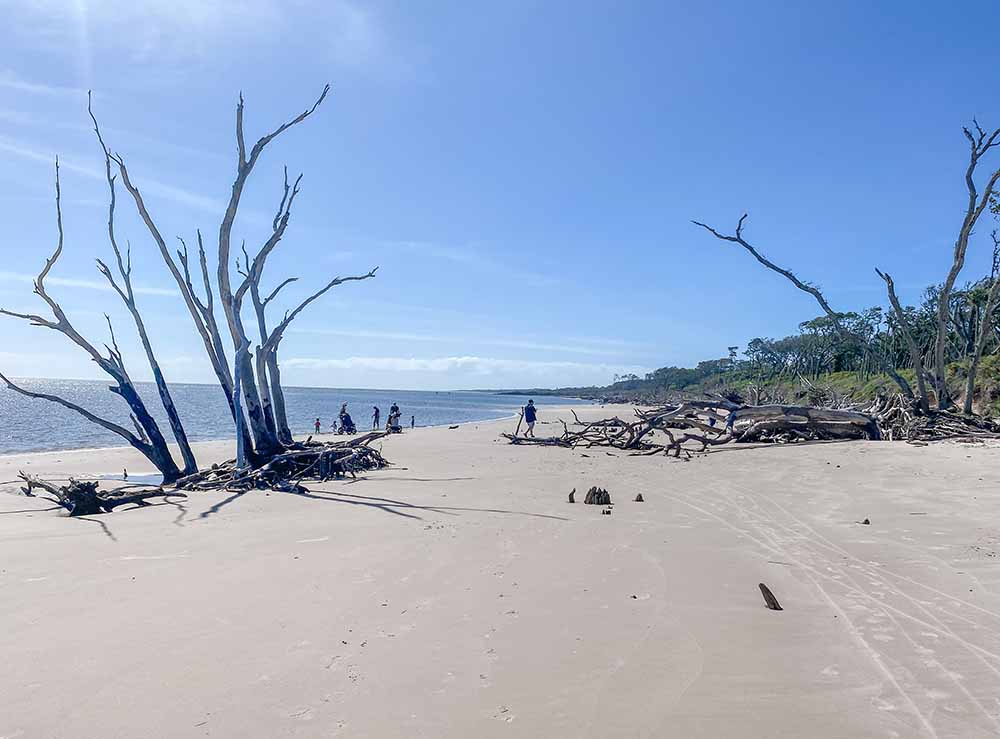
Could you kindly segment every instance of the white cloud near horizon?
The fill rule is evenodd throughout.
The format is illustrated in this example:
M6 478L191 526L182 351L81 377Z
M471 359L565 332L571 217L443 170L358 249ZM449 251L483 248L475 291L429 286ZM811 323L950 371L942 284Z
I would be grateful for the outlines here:
M607 351L612 347L622 350L630 346L627 342L610 339L574 339L575 344L559 344L523 339L489 338L452 335L442 335L400 332L392 332L357 329L333 329L318 327L292 327L288 331L292 333L337 336L352 338L366 338L405 341L432 342L438 343L459 342L502 347L592 355Z
M475 356L448 356L427 358L405 357L353 357L328 359L324 358L296 357L281 360L282 366L290 369L329 370L333 369L402 372L461 373L486 376L502 373L517 373L534 375L555 372L579 371L599 373L607 375L629 373L644 374L650 370L646 367L563 361L514 360Z

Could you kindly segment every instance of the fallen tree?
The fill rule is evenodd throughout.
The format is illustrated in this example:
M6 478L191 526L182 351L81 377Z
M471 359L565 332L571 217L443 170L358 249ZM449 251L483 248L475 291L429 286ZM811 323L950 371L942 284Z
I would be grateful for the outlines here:
M617 417L582 422L573 410L575 429L564 422L562 435L551 437L524 437L508 433L502 434L510 443L571 448L609 447L638 454L664 454L678 457L706 451L710 447L732 443L766 442L781 443L810 440L881 439L882 433L875 418L867 413L850 409L831 409L784 405L744 406L723 398L705 400L693 400L652 409L635 410L635 420L628 421Z

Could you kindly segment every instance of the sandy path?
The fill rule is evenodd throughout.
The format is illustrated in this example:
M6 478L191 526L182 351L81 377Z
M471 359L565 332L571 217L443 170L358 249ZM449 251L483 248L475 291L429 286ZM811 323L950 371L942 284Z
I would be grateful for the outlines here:
M31 499L0 494L0 655L0 737L344 736L349 737L974 737L1000 734L1000 450L981 447L863 443L726 451L689 462L507 446L495 440L505 421L410 432L383 445L395 467L358 481L324 484L307 497L284 494L199 495L182 504L116 512L98 522L64 519ZM49 475L142 468L126 450L0 458L0 480L10 480L18 467ZM565 500L569 489L607 486L616 502L613 516ZM786 610L768 612L755 585L767 581ZM202 458L225 455L227 444L200 445Z

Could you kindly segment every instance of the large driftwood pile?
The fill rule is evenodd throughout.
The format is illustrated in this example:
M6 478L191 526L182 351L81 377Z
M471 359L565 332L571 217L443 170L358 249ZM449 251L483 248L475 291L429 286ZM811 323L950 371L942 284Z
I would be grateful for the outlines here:
M21 472L18 477L26 483L21 492L33 497L37 488L49 494L44 497L68 510L72 517L110 512L116 507L128 504L144 504L151 498L187 497L185 492L219 490L233 492L244 492L254 489L262 489L286 492L306 492L303 481L323 481L368 470L385 468L389 464L377 449L370 446L371 442L384 436L386 432L373 432L345 442L322 443L309 440L287 446L288 450L275 456L262 466L239 468L234 459L184 477L169 485L155 486L130 485L102 491L99 481L79 481L70 479L68 485L57 485Z
M937 410L924 411L901 394L878 397L868 408L830 408L777 404L744 406L725 399L691 400L651 409L636 410L634 421L616 417L582 422L573 411L575 423L571 426L563 422L563 431L559 436L526 438L511 434L503 434L513 444L529 444L570 448L608 447L639 454L665 453L677 457L707 450L711 446L733 443L765 442L772 443L825 440L879 439L917 441L1000 438L1000 425L988 418Z
M1000 438L1000 425L989 418L931 409L924 413L909 400L900 394L880 396L864 411L874 418L882 431L883 438L891 440L922 441L937 441L947 439L978 438Z
M709 400L695 400L653 409L635 411L635 420L627 421L618 417L583 422L574 414L574 429L563 423L563 434L553 437L521 437L514 434L503 434L512 443L567 447L609 447L640 454L671 454L676 457L706 450L711 446L737 442L771 442L780 443L808 440L880 439L882 434L874 418L860 411L783 405L745 406L721 398Z
M386 432L374 432L346 442L327 444L309 441L294 445L290 450L276 456L260 467L239 469L234 459L178 480L177 486L186 490L197 491L212 490L243 491L254 489L301 492L303 480L323 481L368 470L384 468L388 463L378 450L368 445L373 441L384 436Z

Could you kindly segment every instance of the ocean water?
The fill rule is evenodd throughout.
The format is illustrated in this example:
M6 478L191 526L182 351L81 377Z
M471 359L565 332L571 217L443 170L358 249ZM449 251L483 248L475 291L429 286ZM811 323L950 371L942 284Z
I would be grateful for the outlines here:
M449 392L311 388L288 387L285 391L289 427L296 434L312 433L315 419L320 417L325 432L336 419L342 403L346 402L353 419L361 431L372 428L372 406L380 406L382 426L393 401L400 406L404 426L408 427L413 414L417 426L440 425L499 418L516 414L528 397L473 391ZM89 422L78 414L49 401L27 398L4 387L0 391L0 455L23 452L125 446L126 442L117 435ZM219 385L171 384L171 393L190 440L199 441L234 438L233 423ZM16 382L26 389L57 395L80 405L94 413L131 429L126 403L108 390L108 383L99 381L24 379ZM137 383L137 388L169 442L173 441L154 383ZM534 399L543 414L545 405L587 403L579 400L546 397Z

